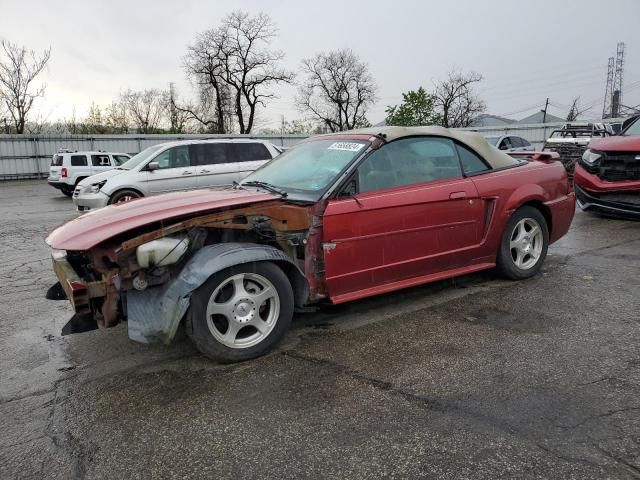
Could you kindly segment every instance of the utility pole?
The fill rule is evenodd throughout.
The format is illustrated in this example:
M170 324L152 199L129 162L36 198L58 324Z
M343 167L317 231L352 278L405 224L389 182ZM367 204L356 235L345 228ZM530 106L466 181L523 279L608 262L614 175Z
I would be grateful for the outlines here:
M549 98L547 97L544 110L542 110L543 114L543 118L542 123L546 123L546 119L548 106L549 102Z

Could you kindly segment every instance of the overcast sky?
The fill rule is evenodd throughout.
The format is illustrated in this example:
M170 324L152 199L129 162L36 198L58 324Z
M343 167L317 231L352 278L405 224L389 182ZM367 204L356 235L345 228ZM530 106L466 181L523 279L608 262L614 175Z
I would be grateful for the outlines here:
M273 45L286 53L284 66L297 71L301 60L321 51L350 47L367 62L378 85L378 100L367 116L373 124L383 119L386 105L400 102L402 92L422 86L428 89L453 68L478 71L486 77L477 91L488 104L488 113L521 118L542 108L547 95L551 100L550 114L565 114L572 97L580 95L583 102L594 105L589 114L595 118L601 115L608 57L614 55L617 41L626 42L625 87L624 104L640 104L640 0L524 1L424 0L387 2L334 0L316 1L288 1L108 0L58 1L0 0L0 38L38 50L52 47L52 57L45 77L48 87L45 99L38 104L40 115L54 121L75 111L82 116L93 101L104 107L124 89L167 88L169 82L175 82L181 96L192 95L181 66L181 59L196 33L218 25L221 18L236 8L255 13L266 12L278 23L280 35ZM294 87L277 88L278 97L260 115L260 127L276 127L282 114L289 120L300 117L293 103Z

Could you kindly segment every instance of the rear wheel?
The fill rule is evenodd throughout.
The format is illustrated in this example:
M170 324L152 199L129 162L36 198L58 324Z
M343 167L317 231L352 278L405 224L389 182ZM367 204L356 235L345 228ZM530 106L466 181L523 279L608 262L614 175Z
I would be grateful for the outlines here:
M262 355L280 341L288 329L292 320L294 304L292 287L285 273L275 264L267 262L256 262L231 267L213 275L192 295L191 304L187 319L186 332L198 349L209 358L224 362L233 362L247 360Z
M141 193L128 189L124 189L126 190L121 190L115 193L110 199L109 204L116 204L126 202L133 199L142 197Z
M545 218L539 210L530 206L524 206L515 211L508 223L503 234L497 260L498 269L503 275L511 279L523 279L531 277L537 273L541 268L547 253L549 239L548 226Z
M67 196L70 197L73 195L73 188L67 187L63 187L61 190L62 193Z

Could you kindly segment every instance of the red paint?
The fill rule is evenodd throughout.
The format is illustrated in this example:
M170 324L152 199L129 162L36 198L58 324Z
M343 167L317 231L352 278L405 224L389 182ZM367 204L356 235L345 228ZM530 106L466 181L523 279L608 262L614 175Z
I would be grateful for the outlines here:
M621 135L619 136L614 136L591 140L589 144L589 148L594 150L606 152L638 152L640 155L640 136L636 135Z
M495 266L499 245L506 223L515 209L528 202L545 206L551 214L550 241L555 241L568 231L575 209L575 199L569 188L565 168L558 162L533 161L521 166L474 176L420 184L357 195L358 200L344 199L329 201L323 220L325 275L330 297L336 304L431 281L455 276Z
M64 224L55 230L45 240L52 248L66 250L87 250L119 234L157 222L164 222L168 225L175 219L186 216L193 216L217 209L276 200L280 197L271 194L247 190L219 189L208 189L173 193L138 199L120 204L110 206L90 212Z

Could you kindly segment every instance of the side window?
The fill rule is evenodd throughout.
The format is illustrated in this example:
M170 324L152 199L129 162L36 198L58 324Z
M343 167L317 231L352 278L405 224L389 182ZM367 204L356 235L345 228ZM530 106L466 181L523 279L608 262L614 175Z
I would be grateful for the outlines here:
M456 148L462 164L463 172L466 174L472 174L488 170L490 169L483 159L466 147L460 144L456 144Z
M91 158L92 166L105 167L111 166L109 155L105 154L93 154L95 155L91 155Z
M70 157L71 161L71 166L86 166L88 165L87 158L85 155L73 155Z
M232 150L231 161L236 162L242 162L266 160L270 160L272 157L265 145L258 143L232 143L231 146Z
M229 153L229 143L205 143L203 144L195 144L191 146L191 160L193 165L199 165L199 166L216 164L227 163L231 160L228 159Z
M527 147L531 146L530 142L523 138L520 138L521 142L523 147Z
M119 166L126 162L130 159L130 157L126 155L113 155L113 156L115 163L116 166Z
M361 193L449 178L461 177L460 162L453 142L449 139L430 137L403 139L390 143L371 153L358 168L359 189Z
M188 145L181 145L167 149L151 160L158 163L160 169L175 168L183 168L191 166L189 150L190 150Z
M507 150L513 148L510 139L510 137L505 137L500 143L498 148L501 150Z
M62 166L64 157L63 155L54 155L52 159L51 166Z
M520 148L524 146L520 137L514 136L509 138L511 139L511 142L514 148Z

